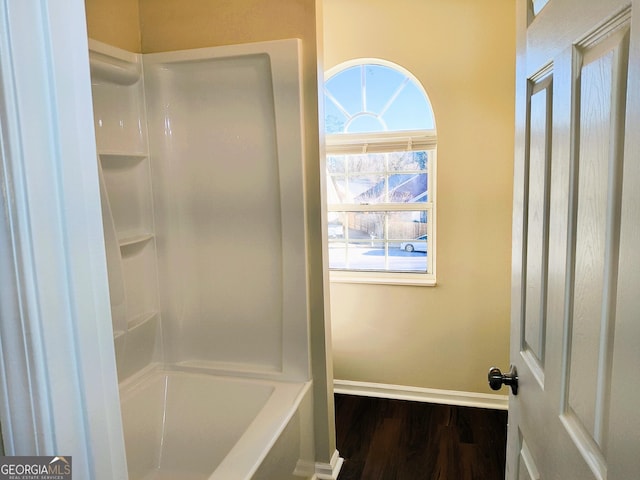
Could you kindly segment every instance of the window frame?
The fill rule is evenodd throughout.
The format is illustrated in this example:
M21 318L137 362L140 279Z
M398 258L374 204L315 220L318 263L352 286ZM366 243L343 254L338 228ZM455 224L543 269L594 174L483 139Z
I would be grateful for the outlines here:
M437 136L435 130L421 130L417 131L398 131L374 133L326 134L326 156L371 153L383 153L409 151L429 151L427 170L429 201L419 203L386 203L366 205L354 204L326 204L327 213L350 211L364 212L369 211L386 211L421 210L426 211L428 216L427 229L427 273L419 272L401 272L374 270L353 270L329 269L330 281L334 283L355 283L401 285L436 286L436 190ZM330 176L327 172L327 182Z

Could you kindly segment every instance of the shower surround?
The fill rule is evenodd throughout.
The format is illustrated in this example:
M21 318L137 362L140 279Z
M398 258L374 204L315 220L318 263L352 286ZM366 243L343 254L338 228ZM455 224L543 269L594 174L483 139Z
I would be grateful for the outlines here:
M314 474L312 387L309 345L308 271L306 267L303 124L299 40L278 41L141 55L120 50L98 42L90 41L95 121L112 314L129 474L131 479L282 479L311 478Z

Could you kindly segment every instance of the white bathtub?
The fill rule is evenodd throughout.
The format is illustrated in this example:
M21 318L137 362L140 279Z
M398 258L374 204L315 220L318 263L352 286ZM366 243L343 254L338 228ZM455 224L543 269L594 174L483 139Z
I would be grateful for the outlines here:
M310 478L308 474L300 471L300 465L305 465L305 451L311 451L310 433L305 428L307 414L305 405L310 383L288 383L219 376L210 374L163 370L156 368L121 387L122 412L128 468L130 480L232 480L259 479L272 480Z

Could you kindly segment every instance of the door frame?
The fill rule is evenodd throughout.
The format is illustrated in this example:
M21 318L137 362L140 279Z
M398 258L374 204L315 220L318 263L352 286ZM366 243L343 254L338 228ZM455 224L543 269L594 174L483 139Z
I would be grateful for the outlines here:
M127 474L113 342L97 168L84 5L82 0L19 1L5 0L0 3L0 184L3 194L0 198L0 348L0 420L6 455L72 455L74 472L78 478L127 479Z

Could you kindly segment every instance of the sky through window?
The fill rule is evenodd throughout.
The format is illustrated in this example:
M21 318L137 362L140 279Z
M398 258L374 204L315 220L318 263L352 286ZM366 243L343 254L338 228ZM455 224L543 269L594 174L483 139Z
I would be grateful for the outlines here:
M325 126L327 134L352 133L365 133L412 130L434 130L435 125L432 109L424 92L412 78L398 70L383 65L371 64L364 64L347 68L330 77L325 83Z

